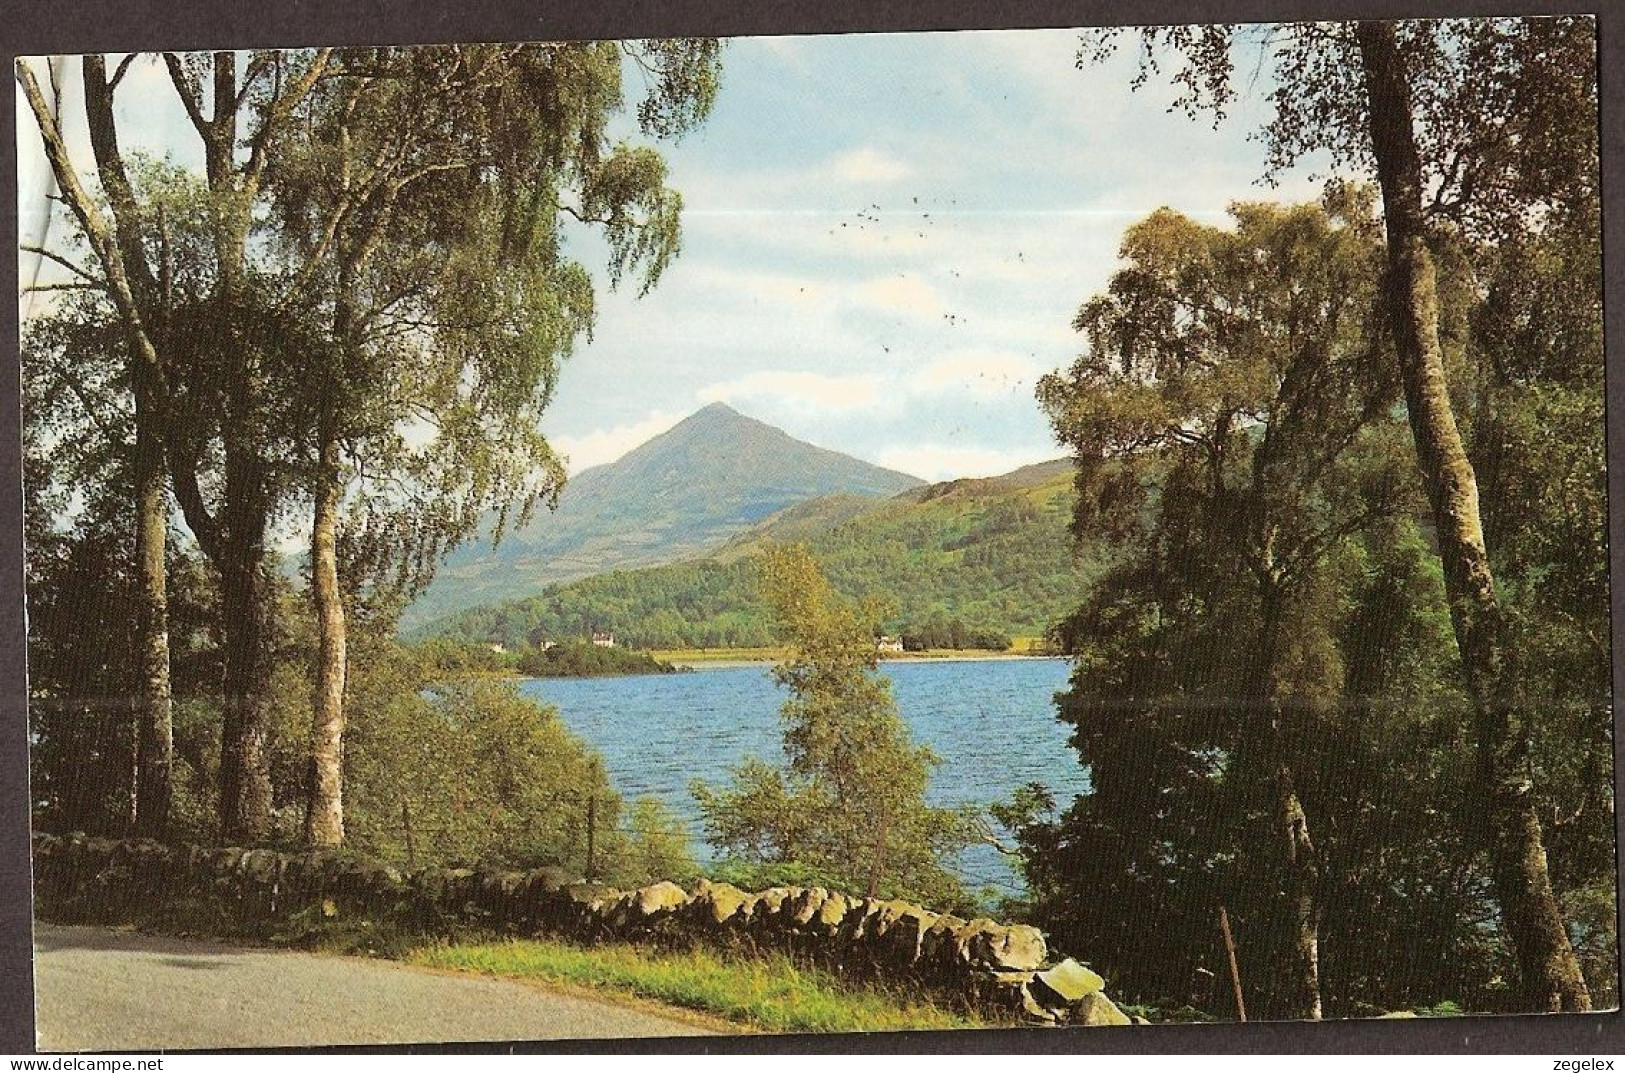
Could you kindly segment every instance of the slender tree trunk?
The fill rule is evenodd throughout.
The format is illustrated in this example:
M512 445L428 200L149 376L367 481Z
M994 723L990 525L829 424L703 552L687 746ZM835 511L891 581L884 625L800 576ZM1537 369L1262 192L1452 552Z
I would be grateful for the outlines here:
M1591 1001L1551 888L1541 826L1535 810L1527 725L1511 703L1502 679L1499 607L1481 525L1476 478L1454 418L1438 335L1437 281L1423 214L1421 168L1414 132L1409 81L1392 22L1365 22L1356 28L1368 94L1370 130L1387 228L1389 312L1418 460L1430 499L1456 639L1474 708L1478 773L1493 879L1503 924L1515 948L1527 1000L1542 1010L1588 1010Z
M172 793L173 731L168 631L165 547L168 528L162 424L162 375L153 331L162 325L160 288L148 265L135 220L138 214L118 142L113 109L113 91L107 75L104 56L88 54L81 62L87 128L102 185L114 213L111 221L76 203L75 210L86 228L111 281L130 342L128 368L135 401L136 439L133 456L137 586L140 602L136 617L136 648L141 680L134 780L134 832L141 836L161 838L166 834ZM65 159L57 168L59 183L73 202L83 197Z
M141 596L138 611L138 643L141 679L135 830L138 836L160 839L166 836L172 795L173 725L168 630L165 549L167 530L166 475L160 438L150 427L138 400L135 460L136 482L136 539L137 583Z
M342 771L347 643L345 614L339 587L336 544L337 516L340 495L338 442L331 432L331 420L324 419L311 542L312 575L311 591L318 630L318 654L314 677L312 732L310 746L312 778L305 827L305 840L313 846L337 846L343 843Z
M128 773L129 779L123 821L121 827L123 833L129 836L135 836L139 819L139 798L141 779L140 771L142 724L138 710L137 717L126 729L128 737Z
M1286 861L1290 878L1294 959L1293 1000L1296 1008L1306 1020L1321 1020L1323 1015L1319 961L1319 910L1317 895L1320 877L1319 861L1310 837L1307 817L1297 793L1291 769L1283 761L1276 772L1279 816L1285 839Z
M1258 702L1267 724L1263 734L1271 752L1269 771L1274 812L1281 840L1278 844L1287 881L1290 916L1292 961L1288 983L1292 1014L1302 1019L1321 1020L1323 1012L1319 965L1320 861L1310 836L1308 817L1300 799L1288 751L1291 730L1285 725L1287 714L1283 705L1280 669L1284 597L1274 583L1264 583L1261 594L1261 622L1255 679L1260 694Z

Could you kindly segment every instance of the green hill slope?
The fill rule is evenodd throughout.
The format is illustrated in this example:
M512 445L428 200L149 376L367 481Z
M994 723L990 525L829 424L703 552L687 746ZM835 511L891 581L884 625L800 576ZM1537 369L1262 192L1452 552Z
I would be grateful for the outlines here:
M970 627L1018 636L1040 635L1076 603L1094 564L1075 556L1067 526L1073 503L1070 468L1064 461L1041 464L999 478L957 481L911 489L887 500L848 495L820 497L782 510L735 537L707 558L637 570L618 571L551 586L537 596L467 610L438 620L417 633L514 646L538 640L575 638L594 630L613 630L621 643L646 648L737 647L769 644L773 640L768 615L757 594L752 559L765 543L795 541L806 543L839 591L849 596L880 595L892 603L893 613L880 627L893 634L958 619Z

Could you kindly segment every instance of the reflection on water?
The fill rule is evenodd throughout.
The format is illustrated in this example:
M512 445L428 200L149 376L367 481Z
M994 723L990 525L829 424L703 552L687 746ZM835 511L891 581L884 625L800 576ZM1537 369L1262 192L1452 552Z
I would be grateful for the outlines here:
M696 779L715 784L729 781L729 769L751 754L776 764L782 757L779 709L787 694L775 686L765 665L703 669L690 674L614 678L527 680L521 689L556 706L565 722L602 753L616 787L629 799L648 794L657 797L689 824L698 855L707 853L689 785ZM899 708L917 742L928 744L942 760L928 794L934 804L984 803L1008 797L1013 790L1032 781L1048 785L1062 806L1088 785L1067 740L1068 728L1054 720L1053 694L1065 687L1068 665L1060 659L900 661L883 665L883 672L892 679ZM964 853L957 867L969 884L1016 892L1020 881L995 849L976 845Z

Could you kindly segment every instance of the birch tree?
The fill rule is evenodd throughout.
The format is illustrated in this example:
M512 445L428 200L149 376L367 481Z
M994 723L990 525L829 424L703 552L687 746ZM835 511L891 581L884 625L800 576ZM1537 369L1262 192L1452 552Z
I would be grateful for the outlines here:
M680 198L665 185L664 162L652 148L610 144L609 119L622 108L621 57L642 65L651 87L636 111L646 133L674 136L704 118L716 91L716 42L668 41L627 47L598 43L162 55L161 63L203 150L190 255L203 263L191 286L177 285L181 223L132 184L113 109L114 92L136 57L126 56L111 76L101 55L81 60L87 119L105 204L75 170L54 112L27 63L17 71L59 184L95 257L94 273L50 252L107 294L128 339L136 418L143 548L163 548L165 471L191 534L221 576L225 711L219 786L220 836L250 842L268 834L272 791L268 765L272 526L308 505L311 522L311 594L320 625L307 839L327 845L342 840L342 707L345 673L343 548L349 548L351 593L390 573L405 594L429 575L440 553L471 533L489 510L501 524L556 494L564 473L535 423L551 396L558 363L591 325L593 284L586 268L563 255L562 219L573 216L607 237L612 281L632 271L649 287L677 251ZM157 744L163 732L162 555L146 556L150 734ZM430 425L427 447L408 443L413 422Z
M1263 131L1272 174L1314 151L1328 151L1335 163L1374 174L1382 194L1387 260L1386 307L1417 460L1431 506L1459 654L1473 702L1483 825L1503 926L1511 938L1530 1006L1550 1010L1589 1010L1590 999L1551 887L1530 759L1531 728L1504 676L1503 617L1480 511L1478 480L1458 420L1440 337L1437 255L1445 239L1526 227L1570 191L1549 181L1556 175L1595 172L1595 124L1595 29L1591 19L1526 19L1300 24L1263 29L1258 47L1275 69L1274 116ZM1187 112L1210 109L1218 116L1235 97L1233 49L1243 36L1240 26L1216 25L1143 30L1149 73L1168 50L1184 58L1174 76ZM1103 32L1080 56L1080 64L1111 51L1114 34ZM1557 131L1581 132L1565 142Z

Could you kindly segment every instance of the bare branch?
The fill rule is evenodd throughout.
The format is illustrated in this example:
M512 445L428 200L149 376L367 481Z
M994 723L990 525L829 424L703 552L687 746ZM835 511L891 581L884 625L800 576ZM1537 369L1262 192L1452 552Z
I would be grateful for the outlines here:
M127 54L117 67L109 83L109 89L116 88L133 62L141 54L134 52Z
M1020 856L1021 851L999 839L986 819L978 817L975 822L976 832L979 840L1002 854L1013 857Z
M195 129L206 141L209 137L209 123L202 113L199 99L181 64L178 54L165 52L162 56L170 74L171 80Z
M24 244L19 247L24 252L33 253L48 259L60 265L85 281L88 285L106 289L108 281L93 276L74 263L60 255L41 246L29 244Z
M91 290L107 291L105 285L86 283L78 283L38 284L32 284L23 288L23 293L38 293L60 291Z
M558 206L559 210L563 212L582 223L589 224L607 224L613 221L607 216L585 215L570 205L561 202Z
M24 61L16 64L16 77L35 117L47 155L58 183L106 273L108 287L119 310L139 359L151 369L157 370L157 353L147 333L111 225L84 187L74 166L54 113L45 100L31 68Z
M233 107L240 110L247 101L247 97L254 83L271 65L269 57L263 55L253 60L245 71L241 88L235 99Z

